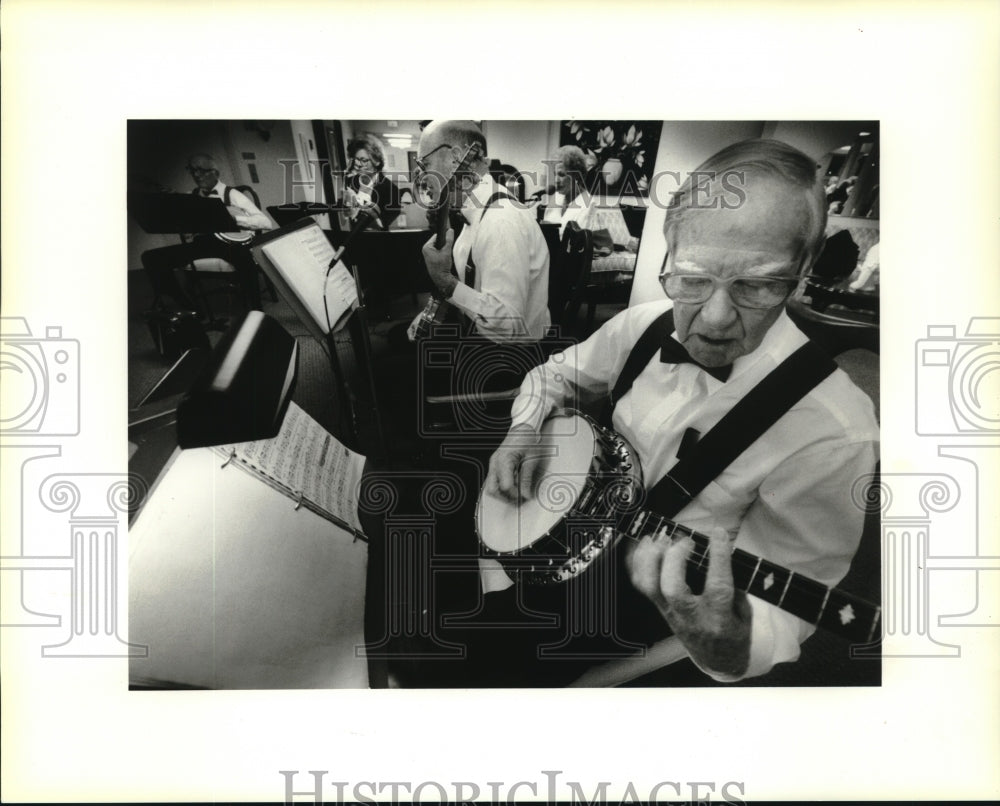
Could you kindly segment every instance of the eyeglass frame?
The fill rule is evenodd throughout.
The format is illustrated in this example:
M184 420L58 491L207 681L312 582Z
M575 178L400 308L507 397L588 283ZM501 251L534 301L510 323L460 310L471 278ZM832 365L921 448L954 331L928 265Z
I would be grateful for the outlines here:
M194 176L211 174L212 173L219 173L218 168L200 168L188 165L187 168L188 172Z
M351 158L352 162L365 165L374 165L374 160L370 157L359 157L356 155Z
M448 143L443 143L425 154L423 158L414 158L414 164L419 173L427 173L428 169L425 160L434 153L444 148L450 148L453 146Z
M678 272L666 271L667 262L669 257L669 252L665 255L658 278L661 287L671 300L679 302L667 292L665 280L671 276L690 276L708 278L712 284L712 288L708 295L702 300L694 302L680 301L680 304L701 305L708 301L713 296L720 285L724 286L731 301L737 307L758 310L768 310L782 305L794 291L800 281L800 277L780 277L742 274L723 279L709 273L697 272ZM760 280L787 283L787 291L781 300L769 305L760 306L747 304L738 302L731 294L731 284L738 280Z

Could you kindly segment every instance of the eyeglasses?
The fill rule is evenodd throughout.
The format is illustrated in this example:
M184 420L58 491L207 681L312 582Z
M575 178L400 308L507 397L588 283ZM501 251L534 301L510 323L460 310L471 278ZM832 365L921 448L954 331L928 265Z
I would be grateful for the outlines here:
M430 151L421 158L415 159L414 163L419 172L428 172L426 161L429 156L439 150L446 148L452 148L451 144L444 143Z
M206 175L217 172L217 168L203 168L188 166L188 170L192 175L197 176L202 175Z
M360 157L356 156L352 158L353 162L362 165L368 165L372 164L372 159L365 157Z
M724 279L709 274L678 272L661 272L660 280L665 292L670 299L685 304L698 304L706 302L715 292L718 286L725 286L733 303L740 307L764 309L771 308L783 303L798 283L798 278L778 278L747 275L739 275Z

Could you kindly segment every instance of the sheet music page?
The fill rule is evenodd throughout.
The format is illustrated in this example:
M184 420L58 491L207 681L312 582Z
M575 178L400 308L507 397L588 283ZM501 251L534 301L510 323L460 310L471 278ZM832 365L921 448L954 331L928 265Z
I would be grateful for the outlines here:
M249 472L230 466L223 468L213 449L180 450L130 530L129 583L129 634L150 647L149 655L129 659L129 680L141 684L181 684L227 689L360 688L369 686L367 659L356 650L364 644L364 607L368 545L305 507L296 512L290 499Z
M336 253L322 229L315 224L293 231L262 246L262 250L306 306L316 323L326 332L357 299L356 287L352 276L343 262L338 261L327 277L327 268ZM324 288L325 288L329 320L324 309Z
M276 480L294 492L301 492L305 498L341 520L361 531L358 515L358 492L366 457L347 448L297 405L291 401L279 434L275 438L224 446L220 450L227 455L234 451L237 458Z

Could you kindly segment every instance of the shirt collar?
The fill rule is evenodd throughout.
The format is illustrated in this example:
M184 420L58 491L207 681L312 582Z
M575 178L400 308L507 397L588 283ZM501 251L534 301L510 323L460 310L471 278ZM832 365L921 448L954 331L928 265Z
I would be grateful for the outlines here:
M783 308L775 322L767 332L758 349L749 355L736 360L748 359L766 354L771 356L778 362L782 361L808 340L807 338L788 316L787 311Z
M591 206L593 199L592 195L584 188L581 188L580 192L572 199L568 201L568 209L582 208ZM556 207L560 207L567 202L566 195L560 191L556 191L552 196L551 204Z
M581 188L580 192L568 202L568 209L582 208L591 207L593 198L591 195L585 188Z
M757 349L751 353L741 356L734 360L730 377L730 381L736 376L741 374L762 359L770 358L774 365L779 364L808 340L804 333L795 325L783 308L777 319L768 330ZM679 341L675 329L671 337Z
M488 173L482 176L479 182L466 197L463 203L461 212L468 224L472 224L478 217L493 194L501 190L499 186Z
M226 186L220 179L213 188L209 191L209 195L217 195L221 198L223 197ZM199 195L201 195L201 190L202 189L198 188Z

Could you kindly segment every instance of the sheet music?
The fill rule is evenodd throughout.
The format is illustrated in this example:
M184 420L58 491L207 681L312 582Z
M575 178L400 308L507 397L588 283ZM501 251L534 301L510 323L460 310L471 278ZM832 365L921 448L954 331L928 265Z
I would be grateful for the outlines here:
M364 614L367 544L305 507L296 512L290 499L252 473L222 464L214 449L180 450L141 511L129 534L129 637L150 646L148 656L129 659L129 680L139 684L182 684L227 689L366 688L369 684L366 658L357 651L364 646Z
M358 301L354 279L342 261L338 261L327 277L327 268L336 253L322 229L315 223L288 233L262 246L263 252L285 279L305 305L316 323L324 332L328 332L346 310ZM326 295L329 319L324 308L324 288Z
M352 451L341 443L292 401L289 406L280 432L275 438L224 446L222 452L228 455L234 451L237 458L276 480L291 491L297 493L337 518L361 531L361 527L357 512L359 487L366 457Z

